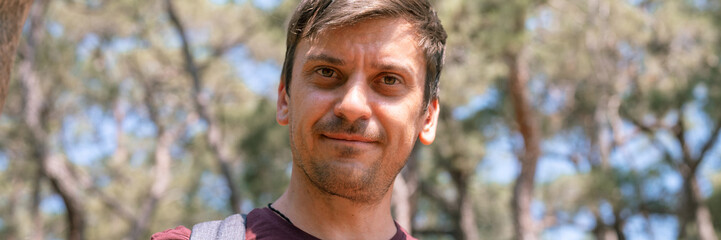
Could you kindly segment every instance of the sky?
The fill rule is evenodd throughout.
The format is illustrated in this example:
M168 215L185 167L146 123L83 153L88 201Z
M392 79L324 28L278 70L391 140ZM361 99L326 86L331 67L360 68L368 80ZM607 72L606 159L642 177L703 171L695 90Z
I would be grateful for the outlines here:
M80 116L71 116L63 120L63 126L66 130L62 137L63 146L72 162L80 166L89 166L112 153L117 145L114 120L111 115L102 111L100 107L90 107ZM518 147L518 133L499 125L486 127L484 131L491 132L495 136L485 144L487 151L477 169L484 183L512 184L519 171L519 164L514 152ZM245 46L236 46L225 56L235 67L240 78L245 79L247 86L256 93L273 99L280 73L280 66L271 61L260 62L253 60ZM566 156L572 154L573 132L566 136L556 136L543 142L543 151L554 153L542 156L539 162L537 177L537 183L548 183L560 177L584 173L590 168L585 162L578 169ZM613 152L611 159L612 166L629 171L642 171L654 166L661 153L651 145L647 138L641 136L633 139L625 146ZM626 226L626 233L629 240L660 239L673 239L677 232L677 221L674 217L652 215L648 221L640 216L631 216ZM571 218L571 223L550 228L543 232L542 239L587 239L587 234L595 225L595 221L590 211L581 211ZM697 97L697 102L688 106L685 110L695 124L689 131L688 137L692 143L708 140L711 123L700 108L705 95L704 88L693 92ZM472 98L467 104L452 110L455 119L466 119L476 112L499 104L499 89L489 88L485 93ZM201 181L204 187L200 195L208 202L219 201L218 206L224 206L223 199L216 196L229 194L221 178L210 174L203 174ZM661 189L676 193L681 187L681 177L675 171L664 171L657 181L645 187L645 191L650 196L657 195ZM140 113L130 112L124 122L123 131L150 136L156 131ZM714 148L711 159L705 161L700 179L702 190L706 196L710 195L712 190L707 176L718 171L721 148L717 144ZM42 200L41 209L47 213L61 213L64 209L62 199L55 194ZM78 56L85 57L100 43L96 35L89 35L79 43ZM132 50L138 44L131 39L119 39L106 48L112 52L120 52ZM253 3L264 9L271 9L278 4L280 0L253 0ZM678 148L674 148L670 136L660 135L659 139L676 155L680 154ZM64 27L57 24L48 24L51 35L63 35ZM530 30L545 22L544 15L537 19L531 19L526 25ZM543 204L538 202L533 206L534 215L543 216ZM7 168L7 157L0 152L0 170ZM629 134L634 131L631 124L626 123L624 129ZM230 0L209 0L215 3L221 4ZM610 208L602 208L601 211L608 216ZM198 133L205 125L196 126ZM646 234L647 227L651 229L652 235ZM247 204L244 204L244 209L253 208ZM250 70L254 70L254 75L249 75Z

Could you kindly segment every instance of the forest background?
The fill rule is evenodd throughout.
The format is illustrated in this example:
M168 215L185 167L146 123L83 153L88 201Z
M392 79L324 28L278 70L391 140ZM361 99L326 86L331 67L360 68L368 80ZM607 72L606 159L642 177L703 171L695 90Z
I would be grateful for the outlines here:
M417 147L393 188L392 210L397 221L419 239L717 239L721 234L721 107L721 0L436 0L432 1L448 33L446 66L441 77L441 115L435 144ZM143 1L139 0L35 0L23 28L0 121L0 239L149 239L150 234L180 225L186 226L261 207L279 197L288 182L291 159L286 128L275 123L275 98L284 50L287 19L298 1L276 0Z

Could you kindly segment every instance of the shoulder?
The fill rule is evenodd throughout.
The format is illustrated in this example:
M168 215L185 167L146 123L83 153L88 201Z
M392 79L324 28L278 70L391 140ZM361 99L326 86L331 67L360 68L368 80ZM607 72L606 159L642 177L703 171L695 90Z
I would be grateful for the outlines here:
M156 233L151 236L151 240L190 240L191 230L181 225L173 229L168 229L164 231Z

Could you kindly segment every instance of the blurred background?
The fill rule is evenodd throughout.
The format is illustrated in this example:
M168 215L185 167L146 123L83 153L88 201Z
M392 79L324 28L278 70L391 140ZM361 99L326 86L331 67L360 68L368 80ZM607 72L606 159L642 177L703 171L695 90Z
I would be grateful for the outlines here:
M446 65L441 78L441 119L435 144L417 147L394 186L393 213L398 222L420 239L626 239L718 239L721 234L721 107L721 0L438 0L432 1L448 33ZM180 225L187 226L264 206L279 197L288 183L291 159L286 128L275 123L276 90L285 49L285 27L297 0L266 0L151 1L133 0L36 0L22 32L9 92L0 120L0 239L149 239L150 234Z

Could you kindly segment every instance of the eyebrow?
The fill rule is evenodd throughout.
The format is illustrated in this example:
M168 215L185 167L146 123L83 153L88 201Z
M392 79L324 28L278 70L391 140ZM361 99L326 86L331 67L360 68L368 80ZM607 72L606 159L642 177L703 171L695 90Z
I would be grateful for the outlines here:
M324 53L319 53L321 54L314 54L307 57L308 62L309 61L320 61L329 63L335 65L343 66L345 63L342 59L328 55Z
M414 71L411 71L411 68L404 64L397 63L392 61L379 61L381 62L376 62L372 63L371 67L385 71L395 72L399 72L406 75L412 75Z
M372 63L371 67L373 68L391 72L398 72L407 75L411 75L414 73L409 66L390 60L392 61L380 61ZM319 53L317 54L312 54L307 57L307 61L317 61L324 62L339 66L344 66L346 62L339 58L329 55L325 53Z

